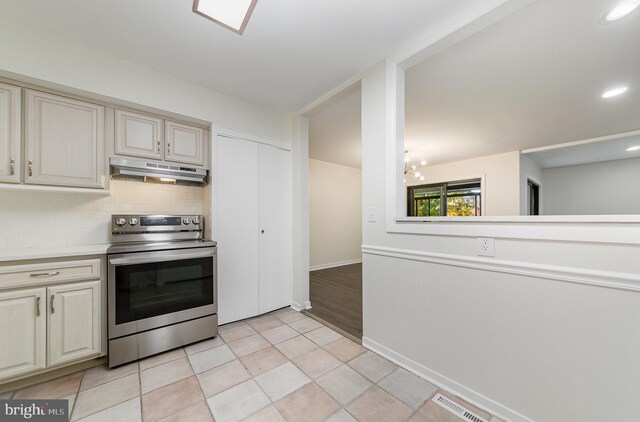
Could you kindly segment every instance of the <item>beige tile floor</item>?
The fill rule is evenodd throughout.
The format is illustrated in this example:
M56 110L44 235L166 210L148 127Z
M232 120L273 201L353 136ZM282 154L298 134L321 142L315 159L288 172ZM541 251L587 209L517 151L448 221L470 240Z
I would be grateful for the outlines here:
M479 415L493 421L491 415L462 401L378 355L345 338L314 320L288 308L270 314L221 327L218 337L110 370L101 366L16 391L12 398L65 398L69 400L72 421L94 422L213 421L296 421L364 421L460 422L458 418L430 400L438 391L466 406ZM2 394L5 399L12 394Z

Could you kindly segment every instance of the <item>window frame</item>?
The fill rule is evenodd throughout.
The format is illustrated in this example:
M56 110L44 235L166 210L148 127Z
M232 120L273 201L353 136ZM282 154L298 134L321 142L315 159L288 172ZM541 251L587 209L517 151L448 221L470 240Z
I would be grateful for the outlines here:
M448 199L450 198L471 195L463 195L449 196L450 188L460 189L469 188L478 188L481 192L473 195L475 198L475 206L478 214L470 217L481 217L484 213L482 200L483 196L483 183L482 178L475 178L473 179L466 179L418 185L410 186L406 186L407 207L406 212L408 217L435 217L437 216L415 216L415 201L416 203L415 192L417 189L440 188L440 214L438 217L453 217L448 215Z

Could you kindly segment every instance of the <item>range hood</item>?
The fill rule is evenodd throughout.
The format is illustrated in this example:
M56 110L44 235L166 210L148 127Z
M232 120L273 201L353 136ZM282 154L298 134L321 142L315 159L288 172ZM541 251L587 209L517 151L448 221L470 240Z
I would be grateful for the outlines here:
M110 176L112 180L123 180L144 182L151 183L172 184L194 186L205 186L207 183L207 178L208 170L183 166L116 158L111 157L109 160L110 166Z

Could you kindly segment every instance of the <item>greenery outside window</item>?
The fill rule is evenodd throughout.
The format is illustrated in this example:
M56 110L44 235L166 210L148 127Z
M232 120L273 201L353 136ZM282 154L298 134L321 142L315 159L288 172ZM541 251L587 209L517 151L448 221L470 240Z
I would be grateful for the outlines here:
M408 216L425 216L429 217L438 216L481 216L481 182L479 178L474 180L456 181L434 184L430 184L407 187Z

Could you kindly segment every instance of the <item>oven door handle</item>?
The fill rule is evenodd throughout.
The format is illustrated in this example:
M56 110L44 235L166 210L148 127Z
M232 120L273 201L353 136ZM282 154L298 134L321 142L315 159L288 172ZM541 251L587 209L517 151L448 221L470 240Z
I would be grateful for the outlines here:
M160 254L155 253L144 254L144 256L127 256L123 254L108 260L111 265L130 265L159 262L201 258L212 257L216 255L216 251L207 250L209 251L190 251L187 253L183 252L179 253L178 252L169 254L164 253Z

